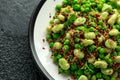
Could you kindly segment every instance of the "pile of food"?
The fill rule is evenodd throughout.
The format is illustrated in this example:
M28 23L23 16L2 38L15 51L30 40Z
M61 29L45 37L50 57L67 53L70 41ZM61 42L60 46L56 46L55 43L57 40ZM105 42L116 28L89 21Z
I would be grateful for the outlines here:
M52 58L54 63L58 64L59 68L58 67L58 72L70 75L73 79L78 80L120 80L120 1L118 0L63 0L63 2L60 6L60 4L56 5L56 12L48 27L47 26L47 31L46 40L48 41L50 48L52 52L51 58Z

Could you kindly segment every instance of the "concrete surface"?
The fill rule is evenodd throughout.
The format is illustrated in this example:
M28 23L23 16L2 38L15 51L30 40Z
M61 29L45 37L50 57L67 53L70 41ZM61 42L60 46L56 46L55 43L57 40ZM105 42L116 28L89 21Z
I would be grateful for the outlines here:
M29 46L28 39L28 30L30 18L34 9L38 4L41 1L39 0L0 0L0 80L45 80L45 78L43 78L42 74L38 74L34 61L32 59L31 51Z

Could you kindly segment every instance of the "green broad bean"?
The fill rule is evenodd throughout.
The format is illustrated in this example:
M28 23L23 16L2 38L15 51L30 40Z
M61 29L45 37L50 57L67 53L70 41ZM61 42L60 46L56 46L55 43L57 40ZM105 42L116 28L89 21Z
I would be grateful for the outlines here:
M78 80L88 80L87 76L83 75L81 75Z
M74 25L79 26L79 25L83 25L86 21L86 18L82 17L77 18L74 22Z
M59 13L58 18L60 21L65 21L65 15L64 17L61 13L60 15Z
M101 69L101 72L104 74L108 75L112 75L113 73L113 69L111 68L107 69Z
M66 33L65 39L66 37L66 39L70 39L71 38L71 34L70 33Z
M99 17L104 20L108 18L109 13L107 12L102 12L101 16Z
M47 26L46 30L47 30L48 33L51 33L52 31L52 27L51 26Z
M86 39L95 39L96 36L94 32L87 32L89 33L85 33L84 35Z
M94 75L93 75L90 80L97 80L96 76Z
M64 25L62 24L60 24L55 26L52 28L52 30L55 34L56 33L60 31L64 28Z
M98 40L100 43L103 42L104 38L105 40L104 36L100 36L98 39Z
M112 76L116 78L118 77L118 72L116 72L118 71L114 72Z
M54 24L59 24L60 22L60 20L58 19L54 19Z
M117 19L118 14L117 16L117 14L113 14L110 18L107 23L111 25L112 27L114 25Z
M92 58L88 58L88 63L92 63L91 64L95 62L95 58L94 57Z
M106 39L105 46L108 48L113 49L117 48L117 43L110 39L108 39L107 41Z
M83 55L85 54L78 49L75 49L74 52L74 54L77 58L82 59L83 59L85 55Z
M120 26L120 15L118 15L117 20L117 24L119 24Z
M53 48L56 49L61 49L62 48L62 44L59 42L55 42Z
M120 63L120 56L115 56L114 60L116 63Z
M108 64L106 61L101 60L99 61L95 61L93 65L97 68L107 68Z
M112 29L109 33L110 36L115 36L119 34L120 32L116 29Z
M69 14L73 12L72 8L69 6L68 6L64 8L61 8L61 12L65 14Z
M102 12L111 12L112 10L112 6L107 4L103 4Z
M93 40L85 39L82 41L82 43L85 47L86 46L94 44L94 41Z
M85 27L84 26L80 26L80 27L75 28L80 31L84 31L85 29Z
M68 62L65 58L60 58L58 64L59 62L59 66L64 70L68 70L70 68L70 64Z
M103 79L96 79L99 80L105 80Z

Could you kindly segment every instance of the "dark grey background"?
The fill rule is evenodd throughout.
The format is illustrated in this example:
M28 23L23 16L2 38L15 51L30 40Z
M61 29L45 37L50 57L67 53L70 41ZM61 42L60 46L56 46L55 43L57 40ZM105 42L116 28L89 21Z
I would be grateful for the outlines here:
M37 69L36 68L36 64L35 64L33 59L32 58L31 50L30 50L28 38L28 30L30 18L32 14L33 11L40 1L41 0L0 0L0 80L42 80L46 78L43 78L42 74L37 74L39 73Z

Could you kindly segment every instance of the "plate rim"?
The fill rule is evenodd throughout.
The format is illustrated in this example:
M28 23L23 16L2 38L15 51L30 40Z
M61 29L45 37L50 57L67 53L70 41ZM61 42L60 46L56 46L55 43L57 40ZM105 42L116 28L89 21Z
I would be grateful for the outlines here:
M34 29L36 20L39 13L42 7L47 0L41 0L38 5L33 12L29 22L29 27L28 31L29 43L32 53L33 58L35 63L36 64L38 69L39 69L39 72L40 70L44 77L45 76L47 79L54 80L52 76L46 71L42 64L39 60L38 55L37 57L37 53L35 49L34 38Z

